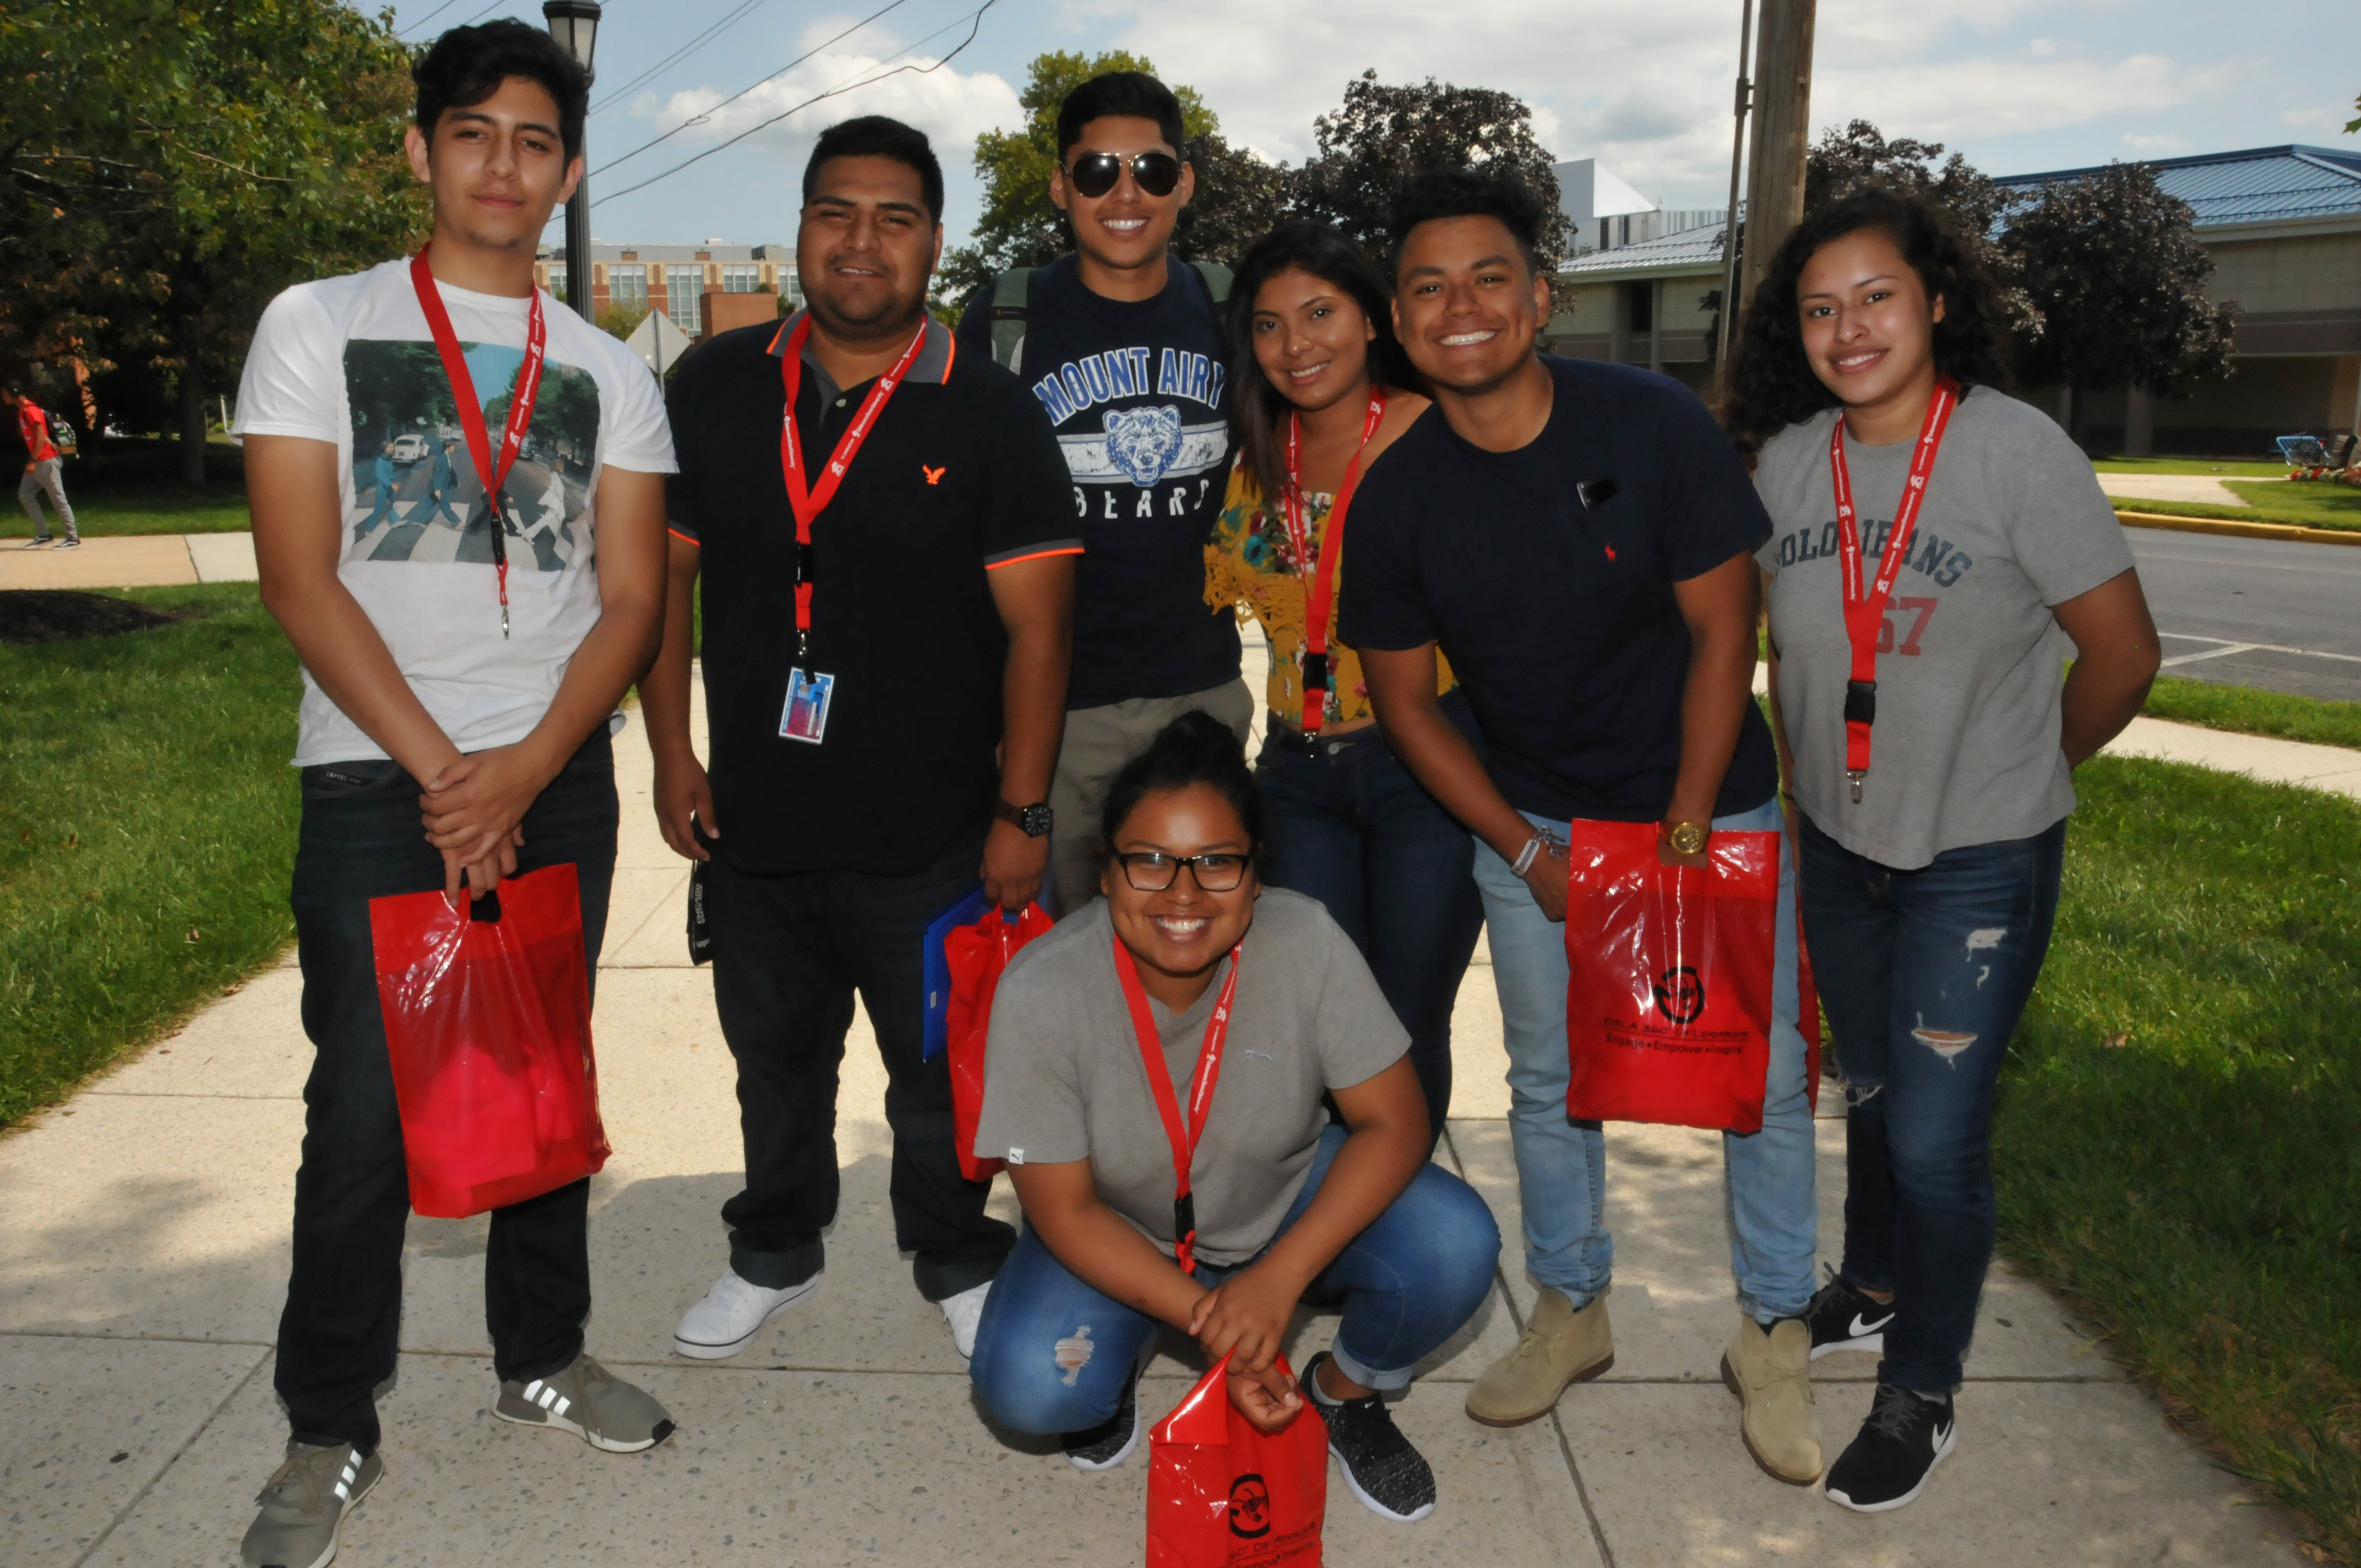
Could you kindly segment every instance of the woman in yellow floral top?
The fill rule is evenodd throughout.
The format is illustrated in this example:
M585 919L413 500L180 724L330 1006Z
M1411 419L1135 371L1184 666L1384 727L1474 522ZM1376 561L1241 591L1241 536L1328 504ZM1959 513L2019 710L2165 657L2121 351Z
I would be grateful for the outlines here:
M1377 728L1356 652L1334 641L1335 601L1349 564L1350 491L1385 449L1430 409L1390 329L1390 290L1359 246L1327 225L1301 218L1281 224L1243 258L1230 298L1233 468L1224 508L1205 551L1208 605L1248 604L1272 644L1267 738L1256 768L1273 828L1262 880L1317 897L1361 949L1411 1040L1411 1055L1437 1133L1447 1112L1451 1085L1450 1014L1482 920L1468 835L1401 766ZM1321 608L1326 667L1307 716L1304 675L1324 661L1308 658L1307 605ZM1475 722L1446 663L1438 661L1443 708L1481 751ZM1338 530L1338 491L1347 492Z

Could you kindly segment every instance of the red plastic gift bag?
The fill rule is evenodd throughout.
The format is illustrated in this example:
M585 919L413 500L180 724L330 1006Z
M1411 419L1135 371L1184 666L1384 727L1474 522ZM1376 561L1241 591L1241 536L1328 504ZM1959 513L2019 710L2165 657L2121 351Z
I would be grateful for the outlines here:
M997 908L989 908L973 925L956 927L944 938L944 954L950 976L946 1027L949 1067L952 1081L956 1147L963 1175L970 1180L987 1180L1005 1167L1002 1159L978 1157L972 1152L983 1099L986 1045L992 1005L1000 976L1018 949L1051 928L1053 922L1038 903L1031 903L1013 923Z
M1168 1418L1151 1429L1147 1527L1147 1568L1319 1568L1327 1475L1327 1433L1307 1391L1298 1416L1278 1434L1263 1435L1233 1407L1226 1393L1226 1356L1202 1378Z
M1705 869L1666 867L1659 861L1655 824L1584 821L1573 824L1566 938L1571 975L1567 1005L1571 1118L1677 1124L1752 1134L1761 1128L1769 1061L1780 834L1773 831L1714 831Z
M483 898L454 908L440 891L372 899L369 907L377 977L403 1135L412 1210L422 1215L456 1218L512 1205L600 1170L610 1152L598 1111L588 988L577 867L565 863L503 882Z

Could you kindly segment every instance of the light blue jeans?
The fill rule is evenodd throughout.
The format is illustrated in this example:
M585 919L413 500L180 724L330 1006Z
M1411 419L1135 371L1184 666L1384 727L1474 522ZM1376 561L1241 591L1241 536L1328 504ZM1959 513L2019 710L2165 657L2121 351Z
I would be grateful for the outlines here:
M1511 1094L1510 1132L1520 1184L1528 1270L1538 1284L1562 1291L1578 1310L1609 1288L1613 1242L1604 1220L1605 1143L1599 1124L1571 1122L1565 1111L1570 1072L1565 1017L1570 972L1564 925L1548 919L1508 863L1478 839L1474 866L1485 905L1494 976L1502 1014ZM1814 1134L1803 1037L1798 1029L1795 870L1776 797L1758 809L1715 819L1716 830L1781 830L1773 1022L1763 1127L1752 1135L1725 1134L1725 1192L1740 1310L1763 1322L1802 1314L1812 1294L1816 1243ZM1531 821L1565 834L1570 824L1527 814Z

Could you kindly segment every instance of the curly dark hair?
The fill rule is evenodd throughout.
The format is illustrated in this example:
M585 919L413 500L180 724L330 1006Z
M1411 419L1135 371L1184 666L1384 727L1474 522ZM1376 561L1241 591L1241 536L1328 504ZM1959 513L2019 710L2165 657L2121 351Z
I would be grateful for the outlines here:
M1894 243L1931 298L1942 298L1945 316L1933 326L1933 354L1938 369L1969 386L2006 387L2006 325L1997 285L1978 258L1961 241L1939 209L1924 200L1881 188L1855 192L1806 216L1774 254L1747 311L1730 366L1730 389L1722 411L1725 429L1741 452L1752 455L1780 431L1840 401L1816 376L1805 354L1795 295L1801 273L1814 253L1833 241L1866 229L1883 230Z

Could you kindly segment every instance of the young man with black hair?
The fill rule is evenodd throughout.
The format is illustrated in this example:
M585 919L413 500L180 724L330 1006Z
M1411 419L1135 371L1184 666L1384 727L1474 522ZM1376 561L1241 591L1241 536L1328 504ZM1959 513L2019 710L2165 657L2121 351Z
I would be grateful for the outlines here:
M50 431L46 411L31 400L20 384L11 382L0 387L0 402L15 410L27 457L18 491L18 500L35 525L35 535L27 548L41 548L49 544L51 536L47 520L38 497L46 491L64 528L58 548L79 548L78 526L62 485L62 461Z
M247 1568L313 1568L333 1557L345 1516L383 1474L374 1390L395 1371L408 1199L404 1147L375 970L369 901L424 891L480 897L511 873L571 862L577 870L587 969L595 977L617 847L609 715L655 650L664 604L663 478L675 464L659 395L644 365L533 287L534 248L553 209L578 180L587 82L546 32L507 19L446 32L413 68L419 100L408 156L433 197L433 238L420 257L287 290L258 326L238 400L262 597L302 657L302 824L292 894L313 1059L295 1200L292 1267L274 1369L292 1435L242 1547ZM590 1300L586 1179L491 1213L484 1284L500 1420L566 1431L608 1452L634 1452L664 1440L674 1424L655 1399L611 1376L583 1347ZM491 532L465 536L410 521L357 538L376 441L388 424L433 425L456 406L473 450L457 464L490 491L524 433L585 455L590 554L552 565L522 552L496 561ZM487 404L516 411L478 437L475 420Z
M1195 171L1183 158L1180 104L1169 88L1143 72L1103 73L1073 90L1060 107L1050 197L1068 216L1078 248L1008 288L990 284L970 301L958 330L962 353L1008 363L1050 416L1071 476L1066 508L1087 547L1077 575L1073 674L1064 740L1047 804L1053 817L1051 885L1058 914L1071 914L1096 894L1098 874L1091 832L1114 774L1182 711L1209 710L1245 740L1256 702L1242 678L1235 617L1203 604L1203 544L1223 501L1229 460L1224 406L1224 354L1218 313L1228 273L1183 265L1170 255L1173 227L1194 190Z
M894 1223L923 1298L939 1304L963 1356L1015 1233L984 1212L990 1183L965 1180L957 1157L948 1058L922 1056L923 942L928 924L974 890L1013 912L1036 894L1048 863L1046 798L1065 712L1077 537L1057 444L1041 410L988 355L966 353L927 313L927 289L942 246L940 168L923 134L884 116L863 116L823 131L807 166L796 252L807 305L785 322L720 334L683 363L669 390L682 466L669 491L671 608L661 653L641 687L655 762L655 808L666 841L698 864L719 1022L737 1065L746 1186L723 1206L730 1263L675 1332L678 1354L718 1360L744 1349L768 1320L816 1288L840 1191L834 1125L840 1066L858 992L887 1070ZM710 773L690 748L691 595L700 576Z
M1713 831L1781 829L1772 737L1751 696L1756 620L1752 554L1771 530L1747 474L1702 404L1670 378L1631 367L1535 355L1551 293L1534 261L1543 204L1513 175L1461 169L1423 175L1399 196L1392 218L1398 334L1432 387L1436 405L1370 468L1356 508L1341 604L1342 637L1358 650L1386 738L1427 788L1472 831L1503 1016L1528 1269L1543 1288L1520 1347L1483 1373L1466 1400L1473 1419L1503 1427L1540 1419L1571 1383L1604 1371L1614 1353L1607 1312L1612 1243L1603 1223L1604 1144L1598 1124L1568 1120L1567 845L1589 821L1656 822L1664 863L1701 866ZM1724 1139L1740 1320L1723 1373L1742 1401L1741 1436L1760 1465L1781 1481L1807 1485L1823 1468L1807 1368L1815 1242L1813 1133L1798 1005L1792 860L1782 837L1771 1047L1762 1131ZM1434 696L1437 647L1458 674L1489 748L1488 764L1439 710Z

